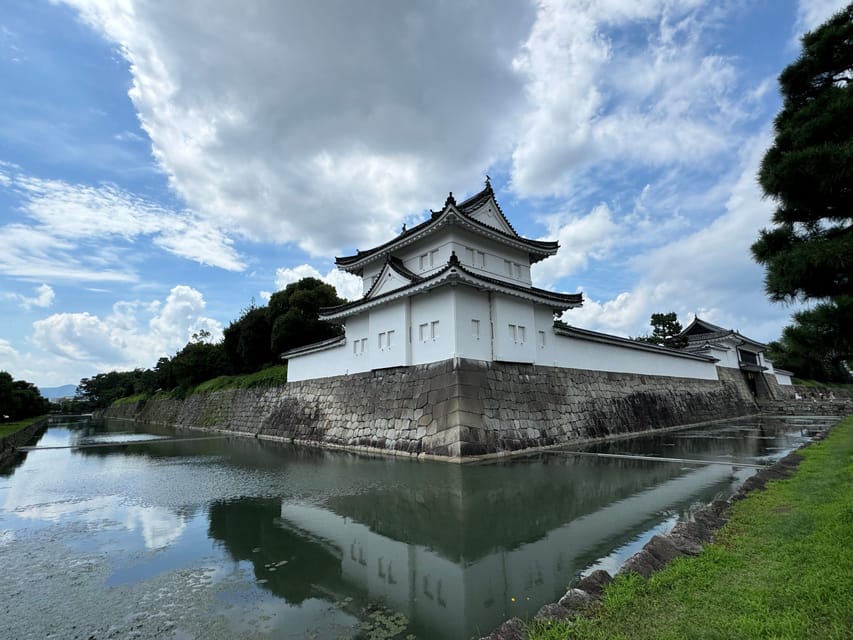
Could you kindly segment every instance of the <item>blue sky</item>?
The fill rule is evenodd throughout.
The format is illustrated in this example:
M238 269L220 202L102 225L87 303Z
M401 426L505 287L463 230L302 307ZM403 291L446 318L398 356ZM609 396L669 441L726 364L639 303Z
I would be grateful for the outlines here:
M102 371L153 366L160 356L173 354L200 328L217 335L241 310L304 275L321 276L352 297L357 283L334 270L333 257L378 244L443 204L449 190L459 198L479 190L488 173L505 213L523 236L560 240L561 252L534 268L535 284L567 292L584 291L586 304L563 317L571 324L626 336L646 333L651 312L675 310L685 325L694 313L760 340L776 339L793 309L766 301L760 271L747 249L769 220L774 206L762 198L755 176L780 105L776 77L799 53L798 35L818 25L846 3L832 0L612 0L527 3L343 2L166 2L74 0L51 2L4 2L0 12L0 299L0 368L45 387L74 382Z

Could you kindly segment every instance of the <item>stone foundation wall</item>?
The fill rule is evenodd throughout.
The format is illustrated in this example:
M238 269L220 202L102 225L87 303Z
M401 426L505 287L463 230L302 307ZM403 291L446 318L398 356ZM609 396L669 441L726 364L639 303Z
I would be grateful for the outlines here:
M185 400L162 399L110 408L105 416L194 428L238 432L263 438L415 455L428 454L452 458L506 452L757 413L758 408L739 371L719 369L720 381L612 373L517 364L454 359L432 364L374 371L347 376L294 382L281 387L258 390L227 390L192 396Z

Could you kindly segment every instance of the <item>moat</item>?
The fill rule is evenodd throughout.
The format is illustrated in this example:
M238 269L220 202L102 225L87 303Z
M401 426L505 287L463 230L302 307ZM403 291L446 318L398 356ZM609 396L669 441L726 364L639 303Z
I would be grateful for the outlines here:
M213 437L122 422L73 422L52 424L33 449L0 472L0 608L7 638L404 638L461 640L485 634L510 616L532 616L541 605L559 598L576 576L601 567L613 572L654 533L664 531L692 509L720 496L726 497L755 470L751 465L771 462L804 442L820 418L744 419L587 447L585 453L628 454L616 459L557 450L489 464L455 465L294 447L244 438Z

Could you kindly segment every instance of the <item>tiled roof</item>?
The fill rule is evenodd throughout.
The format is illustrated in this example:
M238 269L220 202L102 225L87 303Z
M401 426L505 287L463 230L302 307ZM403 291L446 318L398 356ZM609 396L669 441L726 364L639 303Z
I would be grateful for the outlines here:
M414 289L423 287L430 288L430 284L439 285L446 274L452 270L464 275L475 282L495 288L506 289L519 295L539 298L543 303L552 302L556 308L568 308L582 304L583 298L582 293L563 294L533 287L525 286L483 275L470 270L463 266L454 252L446 265L426 278L420 277L410 284L388 292L370 298L366 297L358 300L334 307L320 308L321 317L336 315L368 305L372 306L377 302L395 296L400 296Z
M703 320L697 316L679 335L686 337L690 345L701 343L719 341L725 338L733 336L755 347L762 348L766 348L765 344L744 336L735 330L722 327Z
M449 211L454 211L465 218L469 222L490 232L526 246L532 255L544 257L554 253L559 247L558 242L533 240L519 236L498 205L498 213L512 231L512 234L482 223L470 216L470 212L475 210L486 200L494 195L490 182L487 181L485 189L457 205L451 193L448 197L441 211L433 211L430 218L411 228L403 231L393 239L369 250L357 251L355 255L336 257L335 261L337 266L345 269L359 263L365 259L389 249L408 239L427 231L430 227L440 221L445 213Z
M654 344L593 331L572 326L560 321L555 321L553 327L558 334L585 340L624 347L676 356L709 362L717 362L717 358L692 352L691 350L673 349Z

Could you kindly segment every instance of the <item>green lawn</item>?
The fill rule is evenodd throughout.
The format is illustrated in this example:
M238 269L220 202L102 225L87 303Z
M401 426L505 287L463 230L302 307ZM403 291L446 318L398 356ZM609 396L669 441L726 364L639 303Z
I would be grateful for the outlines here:
M800 640L808 638L833 639L853 639L853 417L848 417L822 442L803 450L805 459L792 479L769 483L766 491L754 492L731 508L729 523L699 557L677 560L646 582L637 576L621 577L612 583L595 615L572 622L548 624L531 623L529 640L622 639L747 639L756 638Z
M4 423L0 424L0 438L9 435L18 431L45 417L46 416L36 416L38 417L29 418L24 420L8 423Z

